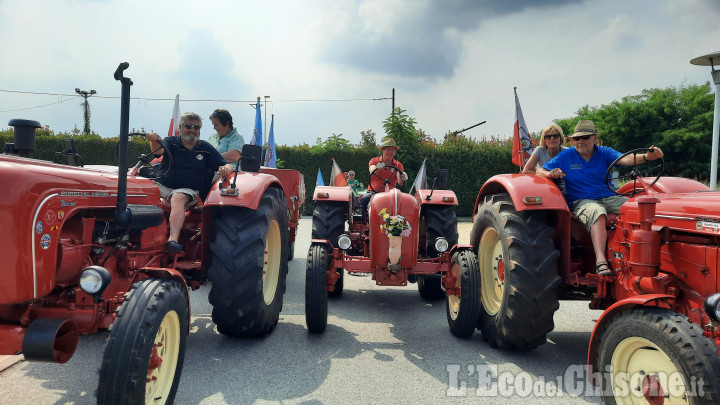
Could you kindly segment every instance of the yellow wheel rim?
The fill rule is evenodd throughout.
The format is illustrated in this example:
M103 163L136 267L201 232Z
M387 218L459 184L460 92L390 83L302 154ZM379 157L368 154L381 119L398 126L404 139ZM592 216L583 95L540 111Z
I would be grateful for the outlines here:
M173 384L175 376L179 355L181 336L180 321L178 315L175 311L171 311L166 314L161 323L155 338L147 374L145 404L162 404L166 402Z
M280 276L280 268L282 248L281 239L281 234L279 226L275 219L269 225L264 254L263 283L263 295L266 305L270 305L274 299L276 293L278 281Z
M481 300L485 311L490 315L495 315L499 311L504 293L504 262L502 248L502 244L499 236L495 229L488 228L483 232L478 249L478 255L481 278Z
M459 295L455 295L447 294L448 306L449 312L451 319L456 320L459 314L460 308L461 298ZM451 276L456 277L455 287L461 287L461 271L459 265L454 262L450 270Z
M638 337L628 337L620 342L614 350L611 361L611 379L613 394L618 405L635 404L663 404L668 405L689 403L684 384L681 378L681 374L666 353L654 343L644 338Z

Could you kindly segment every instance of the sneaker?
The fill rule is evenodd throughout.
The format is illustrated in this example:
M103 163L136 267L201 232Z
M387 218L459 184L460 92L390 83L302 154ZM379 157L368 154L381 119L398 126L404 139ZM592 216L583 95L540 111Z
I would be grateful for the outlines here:
M183 251L183 249L182 245L177 242L178 241L171 240L169 242L168 240L167 251L169 253L179 253Z

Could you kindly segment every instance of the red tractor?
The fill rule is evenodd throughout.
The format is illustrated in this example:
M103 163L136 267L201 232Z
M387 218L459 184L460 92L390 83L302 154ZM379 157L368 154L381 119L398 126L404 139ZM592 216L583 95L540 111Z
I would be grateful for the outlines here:
M455 210L457 200L454 192L447 190L448 169L439 169L431 188L420 185L413 196L396 188L386 191L376 190L369 203L366 225L362 220L362 211L357 209L357 198L349 186L317 186L314 192L312 240L307 259L305 298L306 322L310 333L320 333L326 329L328 313L328 297L339 297L343 291L344 273L357 274L369 274L378 286L405 286L410 282L416 282L421 296L426 299L438 299L447 296L447 315L452 328L458 335L468 335L474 332L478 306L471 305L469 299L460 304L460 279L476 273L477 261L469 246L458 245L457 220ZM392 224L403 224L405 234L388 237ZM370 176L379 176L386 184L390 181L378 175L376 170ZM419 176L426 176L421 168ZM387 168L398 168L387 164Z
M304 199L303 177L298 171L260 168L258 146L243 149L242 170L216 181L202 203L187 212L179 241L183 246L183 253L167 254L169 206L161 199L159 188L153 180L140 175L153 155L142 155L136 167L127 170L130 79L122 75L128 64L122 63L114 74L122 84L119 166L73 167L29 158L34 146L36 121L12 120L10 125L15 125L15 143L6 145L6 154L0 155L4 193L0 197L0 219L4 232L0 232L0 259L6 266L0 274L0 354L23 354L25 359L66 363L74 353L80 335L110 328L101 366L97 398L99 403L171 403L176 395L182 368L190 315L188 291L212 280L208 299L213 306L212 318L221 334L233 336L263 336L272 332L278 321L283 299L289 257ZM71 151L74 162L82 161Z
M618 214L608 214L607 258L616 275L602 276L594 274L595 257L590 235L570 211L559 187L551 180L532 175L510 174L493 176L481 188L475 204L471 242L479 261L480 307L477 326L491 346L509 349L531 349L545 343L547 334L554 329L553 314L559 308L559 299L588 299L590 308L604 310L593 331L588 350L588 378L602 394L606 403L669 403L720 404L720 360L718 356L720 309L720 193L696 181L662 176L662 161L638 166L607 169L606 184L614 191L612 171L622 170L618 180L627 182L614 192L630 197ZM622 155L642 153L649 149L636 149Z

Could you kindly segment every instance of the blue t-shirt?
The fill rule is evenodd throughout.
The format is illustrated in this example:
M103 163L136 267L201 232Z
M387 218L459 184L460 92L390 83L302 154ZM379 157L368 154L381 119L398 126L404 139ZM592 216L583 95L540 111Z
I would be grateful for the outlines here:
M187 149L183 144L181 136L170 136L163 139L168 146L168 151L173 156L172 165L167 176L156 180L159 183L172 189L187 188L200 191L206 188L214 172L221 166L226 164L225 160L215 148L206 141L199 140L192 150ZM169 163L169 159L163 159L160 167L160 171L164 171Z
M596 145L591 159L587 161L579 155L575 147L561 151L558 155L542 166L545 170L561 169L565 175L565 186L568 203L571 207L573 202L582 199L597 199L615 195L607 187L605 182L607 171L611 163L622 154L609 147Z

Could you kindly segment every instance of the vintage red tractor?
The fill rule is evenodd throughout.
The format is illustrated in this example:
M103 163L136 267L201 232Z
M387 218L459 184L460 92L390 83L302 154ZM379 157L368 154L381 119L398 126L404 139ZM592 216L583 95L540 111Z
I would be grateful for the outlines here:
M554 329L553 314L559 308L559 299L588 299L590 308L604 310L593 331L588 350L589 378L608 403L669 403L720 404L720 360L718 356L720 309L720 193L694 180L661 176L662 163L655 166L649 163L634 167L621 168L620 181L628 181L615 192L630 197L617 215L608 214L607 255L615 276L599 276L594 273L595 258L589 233L572 215L560 190L551 180L532 175L506 174L492 177L480 189L476 202L470 243L478 255L481 307L477 324L484 338L494 347L509 349L531 349L545 343L547 334ZM612 165L605 177L609 188L613 189ZM636 149L622 155L644 153L649 149Z
M187 212L180 240L184 248L181 254L166 254L169 206L161 199L158 185L138 172L151 159L143 154L135 168L127 169L128 120L131 80L122 74L129 64L123 62L114 74L122 84L119 166L73 167L29 158L35 144L34 127L40 127L36 121L15 120L15 144L9 144L1 157L3 194L0 198L0 246L0 260L5 264L0 276L0 354L23 354L27 360L67 362L75 352L79 336L111 328L102 360L97 397L99 403L171 403L178 389L190 319L188 291L212 280L209 299L213 307L212 317L220 333L232 336L265 336L276 327L283 301L289 256L304 198L303 176L295 170L260 168L258 146L244 149L241 171L216 181L202 203Z
M447 315L454 331L460 335L469 335L474 331L477 306L471 305L470 297L460 305L460 294L475 294L473 289L459 289L460 279L476 273L477 261L469 246L459 245L455 208L457 201L454 191L446 190L449 170L439 169L431 190L424 186L425 181L415 181L418 186L413 196L396 188L376 193L369 202L367 224L363 223L361 211L354 209L357 198L349 186L317 186L314 192L312 240L307 259L305 297L306 321L310 333L320 333L326 329L328 314L328 296L337 297L343 292L344 274L369 274L378 286L405 286L410 282L417 282L420 295L426 299L438 299L447 296ZM409 227L403 235L387 237L387 221L397 220ZM425 177L425 171L421 168L419 176ZM380 176L374 172L369 176Z

